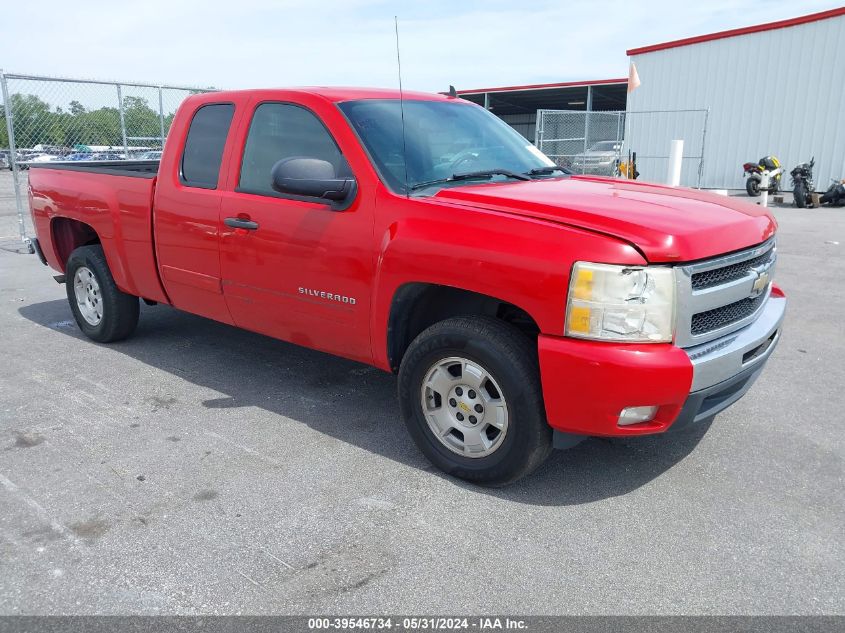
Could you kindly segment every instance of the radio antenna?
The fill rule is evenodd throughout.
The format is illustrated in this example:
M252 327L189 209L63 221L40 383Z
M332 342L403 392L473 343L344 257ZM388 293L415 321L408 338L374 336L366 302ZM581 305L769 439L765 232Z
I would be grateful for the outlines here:
M406 136L405 129L404 104L403 89L402 82L398 24L398 16L394 16L396 48L399 86L399 92L400 110L402 134L402 150L406 196L410 198L410 193L408 173L407 158Z

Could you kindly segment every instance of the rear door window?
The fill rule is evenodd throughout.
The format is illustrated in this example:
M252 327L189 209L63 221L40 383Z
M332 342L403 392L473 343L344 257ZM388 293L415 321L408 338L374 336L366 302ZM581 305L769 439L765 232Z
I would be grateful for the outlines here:
M200 107L193 116L185 144L180 171L180 181L187 186L209 189L216 189L225 145L234 112L234 104L213 104Z

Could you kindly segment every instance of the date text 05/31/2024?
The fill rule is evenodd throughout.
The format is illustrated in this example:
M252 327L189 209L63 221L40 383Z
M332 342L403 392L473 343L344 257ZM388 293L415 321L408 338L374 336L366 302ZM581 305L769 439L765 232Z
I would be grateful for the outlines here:
M309 630L385 630L396 629L401 631L432 630L525 630L528 626L524 620L507 618L491 617L478 617L474 618L458 617L404 617L400 618L384 617L345 617L335 618L309 618L308 623Z

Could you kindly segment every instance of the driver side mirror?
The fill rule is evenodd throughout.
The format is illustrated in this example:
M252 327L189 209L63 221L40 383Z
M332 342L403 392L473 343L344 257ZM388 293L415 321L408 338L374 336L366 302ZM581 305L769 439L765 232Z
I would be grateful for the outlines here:
M353 202L357 189L357 182L353 176L338 177L334 166L327 161L314 158L292 157L276 162L271 171L272 186L275 191L284 194L326 200L334 210L344 210Z

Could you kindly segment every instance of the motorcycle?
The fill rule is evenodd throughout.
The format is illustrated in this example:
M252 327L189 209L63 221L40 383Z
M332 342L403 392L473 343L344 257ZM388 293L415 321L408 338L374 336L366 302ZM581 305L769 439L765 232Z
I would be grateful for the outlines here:
M832 206L838 206L845 205L845 179L841 180L831 179L832 183L826 192L821 196L820 201L821 204L829 204Z
M777 193L780 189L781 172L779 171L780 167L780 161L774 156L765 156L756 163L748 162L743 164L743 175L747 176L746 185L746 191L749 196L755 197L761 195L761 185L763 171L776 172L770 177L768 190L771 195Z
M814 189L813 175L812 171L814 166L814 156L809 163L802 163L793 168L790 173L793 187L793 199L794 203L797 208L804 208L813 206L811 194L813 193Z

